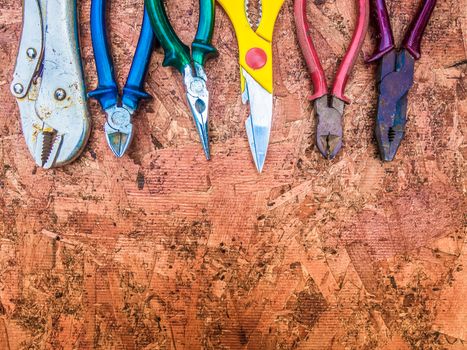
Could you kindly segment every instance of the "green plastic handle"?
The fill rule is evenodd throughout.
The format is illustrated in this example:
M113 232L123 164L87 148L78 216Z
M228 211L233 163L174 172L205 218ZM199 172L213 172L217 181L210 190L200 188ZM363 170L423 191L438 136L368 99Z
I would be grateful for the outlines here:
M177 36L168 19L163 2L163 0L145 0L145 5L155 34L165 52L165 57L163 62L163 66L172 66L179 70L182 74L185 66L191 64L190 49Z
M215 18L215 0L199 0L199 12L200 14L198 27L196 35L192 45L192 53L193 61L203 66L207 59L217 56L218 52L211 44L213 34Z
M189 47L184 44L178 37L170 23L164 5L163 0L145 0L145 5L155 34L165 52L165 57L163 62L163 66L173 66L182 73L185 66L190 65L192 60ZM216 49L210 44L212 37L214 26L214 0L200 0L200 15L197 33L192 44L193 56L193 61L203 66L206 59L213 56L217 53Z

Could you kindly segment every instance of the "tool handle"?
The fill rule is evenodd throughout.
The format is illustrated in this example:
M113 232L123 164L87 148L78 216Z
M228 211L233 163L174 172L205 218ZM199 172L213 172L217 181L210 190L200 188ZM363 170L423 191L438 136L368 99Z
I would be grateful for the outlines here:
M313 82L314 92L310 99L313 100L320 98L328 93L325 74L320 62L318 55L311 38L309 31L309 27L306 14L306 0L295 0L294 5L294 17L296 25L298 40L304 57Z
M358 3L359 12L358 19L351 43L338 69L332 90L332 95L347 103L351 102L344 94L350 73L357 59L367 32L369 23L369 0L356 0Z
M88 96L98 100L104 110L105 110L117 104L118 100L118 89L114 74L114 69L108 41L107 37L106 22L106 18L105 14L106 10L106 0L92 0L91 7L91 35L98 80L98 87L93 91L89 92Z
M377 28L379 42L376 50L373 54L367 61L369 62L373 62L379 59L395 47L393 34L390 22L390 20L385 0L372 0L373 7L372 8Z
M190 50L178 37L170 23L164 6L163 0L145 0L146 9L148 13L154 32L165 53L165 57L163 62L163 66L172 66L183 73L184 67L191 64Z
M156 39L152 29L151 24L146 10L145 8L141 31L137 46L126 84L123 89L122 104L133 110L137 109L140 100L152 98L144 89L144 84L148 69L152 53L156 44Z
M417 60L421 57L421 44L422 38L436 4L436 0L425 0L419 11L417 15L411 24L408 32L403 42L402 46L410 52L413 57Z
M196 35L192 45L192 53L193 61L203 66L207 59L217 56L218 52L211 44L214 29L215 17L215 0L199 0L199 21Z

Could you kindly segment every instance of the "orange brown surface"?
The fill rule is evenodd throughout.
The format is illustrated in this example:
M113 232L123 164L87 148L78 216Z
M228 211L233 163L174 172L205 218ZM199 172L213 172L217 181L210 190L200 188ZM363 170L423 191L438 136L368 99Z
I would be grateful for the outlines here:
M293 1L287 0L278 19L274 40L275 78L275 114L270 148L263 175L256 174L243 125L249 109L241 104L236 40L228 18L218 6L214 42L221 55L207 65L212 100L210 129L213 160L206 163L182 93L182 83L177 72L161 66L162 52L154 52L146 89L155 99L143 105L135 120L136 137L127 156L119 160L112 155L105 142L103 128L105 117L95 101L90 101L93 129L89 144L79 160L65 168L47 171L34 167L23 140L16 103L8 91L21 29L21 5L17 0L0 0L0 349L169 349L174 350L219 349L385 349L467 349L467 249L465 228L466 86L466 0L439 0L423 44L423 57L416 65L416 82L410 94L408 133L394 163L380 163L373 134L376 99L375 66L364 64L375 43L374 30L370 30L346 92L353 102L345 109L345 146L336 161L324 161L313 144L315 123L308 99L312 87L294 34ZM313 34L328 76L332 76L350 38L355 18L355 4L346 0L310 1L309 14ZM142 13L142 0L113 0L110 5L112 42L119 82L123 86L138 38ZM167 1L169 13L183 41L190 43L197 20L197 1ZM89 0L79 2L83 61L89 90L97 87L89 30ZM401 38L420 1L388 0L397 40Z

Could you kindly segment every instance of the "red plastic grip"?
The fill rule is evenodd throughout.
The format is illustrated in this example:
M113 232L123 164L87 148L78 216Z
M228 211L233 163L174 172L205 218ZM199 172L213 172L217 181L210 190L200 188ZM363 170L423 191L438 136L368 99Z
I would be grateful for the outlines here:
M325 75L324 71L319 60L319 58L309 33L309 27L306 16L306 0L295 0L294 5L294 16L297 29L297 35L300 46L313 82L314 92L310 99L314 100L323 96L328 93Z
M332 92L333 95L347 103L351 102L344 94L348 79L352 69L357 59L365 38L368 29L369 21L369 0L357 0L359 4L359 13L357 25L350 45L340 65L333 85Z

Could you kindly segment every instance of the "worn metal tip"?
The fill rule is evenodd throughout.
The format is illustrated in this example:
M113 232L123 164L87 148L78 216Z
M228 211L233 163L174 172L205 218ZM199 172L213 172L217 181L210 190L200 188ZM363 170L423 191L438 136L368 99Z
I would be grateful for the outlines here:
M199 120L195 118L195 122L196 126L205 155L207 160L211 159L210 153L209 136L208 129L208 125L207 121L205 122L199 122Z
M337 154L340 150L342 145L342 139L339 135L329 134L327 135L322 135L317 138L319 138L318 143L320 152L325 158L330 160L334 159Z
M386 162L393 161L396 155L404 137L405 123L400 124L389 127L384 123L377 123L376 134L380 155L381 159Z

